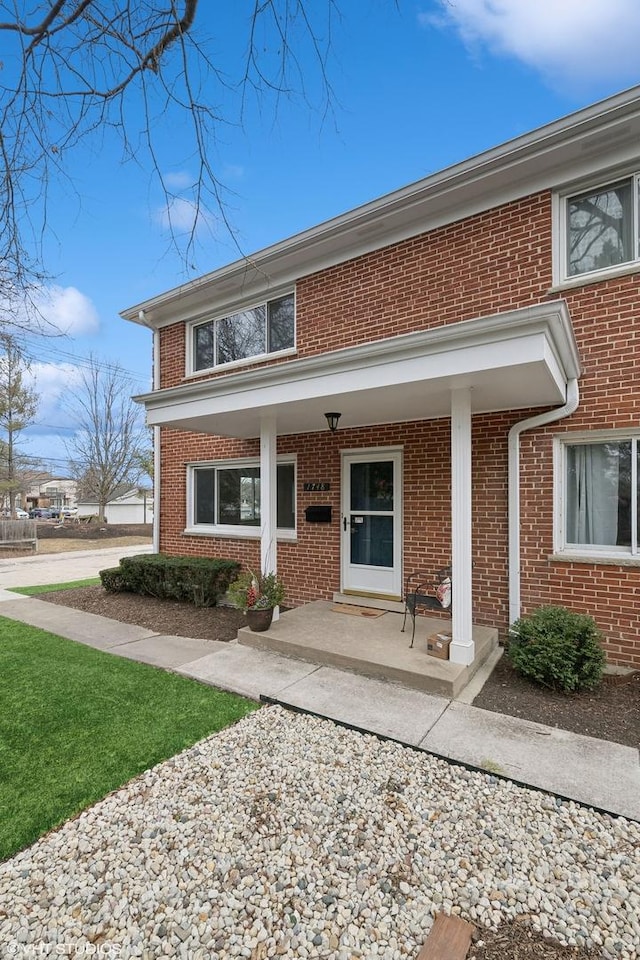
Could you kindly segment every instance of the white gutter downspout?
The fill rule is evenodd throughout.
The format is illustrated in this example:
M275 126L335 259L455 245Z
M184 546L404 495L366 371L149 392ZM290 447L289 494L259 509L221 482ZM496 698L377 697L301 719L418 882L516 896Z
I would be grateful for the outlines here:
M520 434L525 431L549 424L569 416L577 409L579 402L579 391L577 379L570 379L567 384L566 402L563 406L524 420L513 425L509 432L508 441L508 497L509 555L508 563L509 575L509 625L513 624L521 615L520 565L521 557L520 534Z
M152 537L152 549L154 553L160 553L160 474L161 468L160 445L160 426L153 426L153 464L154 474L153 478L154 500L153 526ZM161 385L160 374L160 333L147 320L145 312L142 308L138 313L138 322L151 330L153 339L152 374L152 387L153 391L159 390Z

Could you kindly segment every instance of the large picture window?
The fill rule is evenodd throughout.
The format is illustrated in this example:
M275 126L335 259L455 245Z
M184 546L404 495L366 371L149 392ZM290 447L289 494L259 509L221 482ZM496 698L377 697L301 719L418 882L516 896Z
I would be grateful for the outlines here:
M212 464L198 464L190 467L190 527L205 527L210 531L253 536L258 535L261 520L260 503L260 467L256 461L243 461ZM283 460L277 463L277 531L285 535L294 533L296 524L295 461Z
M565 198L564 212L565 254L564 276L568 279L633 263L640 259L638 210L640 177L635 175Z
M562 549L572 552L615 555L622 554L639 556L639 515L638 462L640 454L638 438L616 436L596 442L562 442L563 493L561 506L562 524Z
M235 313L194 325L192 329L192 368L194 372L276 353L295 347L295 321L294 294L289 294Z

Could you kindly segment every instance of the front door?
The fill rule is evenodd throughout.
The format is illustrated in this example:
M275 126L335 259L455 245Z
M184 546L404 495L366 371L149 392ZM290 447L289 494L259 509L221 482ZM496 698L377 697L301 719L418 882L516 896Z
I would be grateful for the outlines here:
M402 451L370 450L356 453L343 453L342 475L342 591L346 593L367 594L396 599L401 598L402 518Z

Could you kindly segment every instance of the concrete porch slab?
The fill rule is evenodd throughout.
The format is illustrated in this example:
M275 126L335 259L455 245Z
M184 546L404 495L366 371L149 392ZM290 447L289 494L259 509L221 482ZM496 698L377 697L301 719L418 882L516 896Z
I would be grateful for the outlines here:
M278 699L280 703L301 709L414 746L421 742L449 704L448 699L403 687L393 683L371 679L328 667L322 667L280 692Z
M434 658L427 652L427 637L446 628L449 622L438 618L420 617L417 623L414 647L410 648L410 632L401 632L403 618L399 613L387 612L377 618L367 619L333 611L334 604L328 601L315 601L285 612L265 633L254 633L243 627L238 634L239 644L325 666L336 667L376 679L396 681L411 688L446 697L456 697L465 686L497 643L497 631L487 627L475 626L473 631L476 653L475 661L469 667Z
M450 759L461 761L570 798L634 819L640 819L640 767L638 750L615 743L602 741L563 730L487 711L454 701L418 746Z

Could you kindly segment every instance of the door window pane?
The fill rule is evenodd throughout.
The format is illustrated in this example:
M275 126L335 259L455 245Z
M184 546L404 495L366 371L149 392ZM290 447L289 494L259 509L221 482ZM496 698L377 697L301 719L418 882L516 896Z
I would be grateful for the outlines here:
M596 444L584 444L567 447L567 504L566 539L568 543L603 546L631 546L631 441Z
M351 517L351 563L358 564L393 568L394 561L393 538L393 517L389 516L364 515L363 517Z
M568 200L567 258L569 275L577 275L627 262L633 259L632 210L632 180L627 180L596 192L586 193Z
M392 511L394 494L393 483L393 461L382 461L378 462L351 463L351 510L358 511Z

